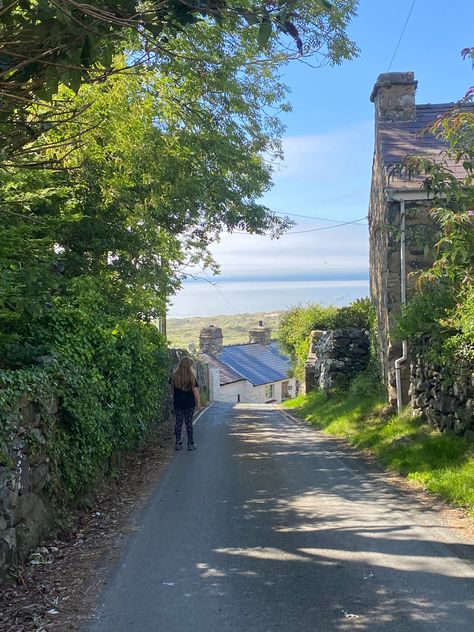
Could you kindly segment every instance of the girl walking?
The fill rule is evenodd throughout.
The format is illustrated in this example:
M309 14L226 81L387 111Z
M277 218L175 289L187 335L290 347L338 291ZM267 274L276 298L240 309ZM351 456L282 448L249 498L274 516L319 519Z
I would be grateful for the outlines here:
M173 373L171 381L173 389L173 400L175 415L175 436L176 440L175 449L180 451L183 447L181 437L183 422L186 427L188 443L188 450L195 450L196 446L193 439L193 417L195 408L201 409L200 396L197 379L192 369L193 362L191 358L187 357L183 357L180 361L178 367Z

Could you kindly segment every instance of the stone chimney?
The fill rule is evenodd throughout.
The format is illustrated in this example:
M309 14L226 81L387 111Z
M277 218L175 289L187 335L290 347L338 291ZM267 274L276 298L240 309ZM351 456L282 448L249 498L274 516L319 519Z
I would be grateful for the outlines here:
M200 333L199 340L199 348L201 353L218 353L222 349L223 339L222 329L213 325L209 325L209 326L202 328Z
M380 74L374 86L370 99L375 104L376 116L376 122L407 121L413 121L416 119L415 106L415 95L417 84L413 72L392 72Z
M271 334L271 329L264 327L262 320L259 320L257 326L249 330L249 342L253 344L254 343L258 343L264 345L268 344L270 342Z

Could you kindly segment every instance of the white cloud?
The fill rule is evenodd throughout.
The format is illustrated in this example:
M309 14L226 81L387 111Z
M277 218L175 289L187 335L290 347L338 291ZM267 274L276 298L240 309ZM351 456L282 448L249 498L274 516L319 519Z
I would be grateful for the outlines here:
M221 242L212 247L213 255L221 266L221 278L228 279L239 277L269 278L294 278L298 276L305 278L320 278L329 277L350 278L356 275L363 276L367 274L368 264L368 250L367 227L350 225L325 231L291 235L284 235L280 240L272 240L268 237L237 234L229 234L223 235ZM298 226L298 230L304 226L324 226L313 222Z
M288 178L298 181L307 181L324 183L328 180L338 180L343 184L345 180L349 180L370 168L373 148L373 121L358 123L326 134L286 137L283 141L284 159L275 173L274 178L275 182ZM367 162L363 161L361 154L369 158Z

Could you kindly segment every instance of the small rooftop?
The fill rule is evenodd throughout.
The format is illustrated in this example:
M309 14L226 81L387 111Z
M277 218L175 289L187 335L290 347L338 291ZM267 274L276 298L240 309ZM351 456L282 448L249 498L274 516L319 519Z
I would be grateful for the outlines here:
M225 385L234 383L240 381L245 380L244 376L241 375L235 371L229 366L223 362L222 363L215 354L211 353L201 353L201 357L210 367L219 369L220 383L221 385Z
M233 373L237 373L242 378L247 380L255 386L257 386L288 379L288 372L291 367L289 360L280 353L275 342L268 345L264 345L257 343L249 343L227 346L223 347L217 355L218 360L223 364L230 368ZM224 384L221 375L221 384Z

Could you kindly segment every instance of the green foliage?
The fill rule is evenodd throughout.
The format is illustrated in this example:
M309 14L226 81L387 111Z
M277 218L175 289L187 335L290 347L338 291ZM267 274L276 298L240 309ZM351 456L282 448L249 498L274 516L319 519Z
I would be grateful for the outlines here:
M70 287L70 293L65 297L57 297L49 311L29 325L30 350L48 359L48 369L34 369L4 370L0 372L0 405L3 434L5 438L10 423L15 420L15 411L12 405L22 394L43 404L43 420L50 428L48 451L55 474L52 485L55 495L65 502L75 498L92 486L96 479L107 467L113 454L130 449L162 419L162 408L168 388L169 360L166 342L153 325L131 319L118 319L107 312L99 286L94 279L84 277ZM53 394L59 402L59 410L54 422L51 415L45 418L44 414Z
M472 442L450 433L442 434L437 430L410 417L410 410L388 416L384 407L384 392L368 390L364 393L358 387L354 390L351 386L348 393L336 394L328 398L321 392L315 391L296 399L285 402L284 406L316 427L328 433L345 439L357 448L369 451L388 469L402 473L410 479L421 483L424 489L440 494L449 501L466 509L474 516L474 459L472 455Z
M124 0L112 3L100 0L91 4L63 0L59 3L42 1L8 2L0 11L0 80L4 89L2 96L2 120L0 124L0 164L45 164L29 155L28 148L33 139L40 138L45 131L80 117L81 109L72 109L58 95L61 85L77 92L83 85L105 81L117 71L112 62L114 55L128 53L121 67L122 72L139 65L142 70L159 67L180 56L187 66L206 65L205 76L220 72L220 62L216 63L214 53L218 53L221 61L246 49L246 62L276 66L300 55L317 55L320 62L335 64L357 55L357 48L346 33L349 22L355 14L356 0L345 0L329 3L306 0L254 1L244 0L202 0L198 3L190 3L185 0L146 1ZM202 49L203 34L220 39L217 51L211 45Z
M285 91L265 68L250 70L243 79L234 76L240 61L232 57L223 62L220 76L208 75L204 84L199 68L179 62L162 63L165 70L113 75L105 84L86 86L76 96L64 88L60 90L61 97L83 113L81 120L68 123L46 135L50 148L37 154L53 159L57 152L57 144L68 143L68 138L81 136L81 146L63 162L66 171L11 171L0 174L0 186L3 197L0 213L5 226L0 239L0 358L3 344L13 344L24 339L24 325L50 308L55 295L67 293L69 284L83 275L91 275L100 280L101 290L117 316L150 320L164 315L167 298L179 285L187 266L197 263L213 266L207 247L225 229L280 234L289 223L255 201L269 186L271 172L260 153L277 151L281 128L275 116L262 114L260 109L280 105ZM219 104L222 90L228 95L228 105Z
M281 346L286 353L291 357L295 371L295 375L299 380L303 380L304 376L304 366L309 351L310 337L311 330L326 330L334 328L335 317L337 312L336 308L331 306L325 307L318 304L307 304L293 307L284 313L281 317L278 333L278 339Z
M372 303L370 297L356 300L348 306L345 306L338 309L334 319L334 329L345 328L355 328L369 331L372 327L373 311Z
M349 385L348 390L349 395L353 398L366 398L368 393L380 399L386 398L386 392L383 386L381 379L379 367L372 354L367 367L366 370L360 373L353 378Z

